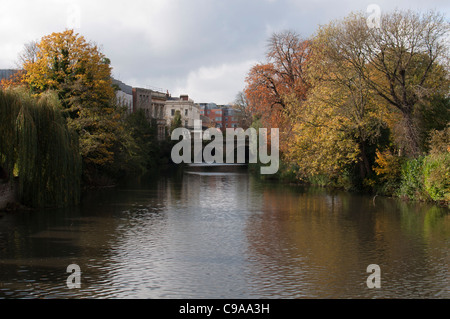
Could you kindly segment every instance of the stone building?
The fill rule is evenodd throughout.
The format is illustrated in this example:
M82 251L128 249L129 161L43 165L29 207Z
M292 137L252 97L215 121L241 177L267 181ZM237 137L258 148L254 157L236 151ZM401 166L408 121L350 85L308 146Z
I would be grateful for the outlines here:
M157 127L158 135L158 139L161 140L165 139L165 128L166 124L165 115L165 105L167 98L167 94L155 91L149 89L139 88L132 88L133 104L133 113L141 109L143 110L146 117L149 121L154 123Z
M188 95L182 95L178 98L169 97L166 102L166 110L165 117L167 126L171 127L170 126L173 119L176 113L176 111L180 111L183 127L193 130L194 126L196 120L200 120L200 112L197 106L192 99L190 99Z

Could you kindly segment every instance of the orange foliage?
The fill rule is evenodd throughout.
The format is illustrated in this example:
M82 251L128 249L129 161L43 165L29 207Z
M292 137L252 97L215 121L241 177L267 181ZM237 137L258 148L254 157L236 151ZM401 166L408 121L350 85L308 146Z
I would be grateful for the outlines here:
M25 73L22 69L14 74L8 79L2 79L0 82L0 88L4 88L3 89L16 87L24 85L24 81L23 81Z
M266 57L268 62L264 64L257 64L251 69L246 79L247 85L244 92L249 102L249 106L252 112L261 116L262 125L268 128L280 128L280 147L282 151L291 130L290 116L286 101L294 96L297 101L304 101L310 86L306 80L305 71L310 52L310 42L302 39L295 33L288 31L278 34L274 34L269 42L269 50Z

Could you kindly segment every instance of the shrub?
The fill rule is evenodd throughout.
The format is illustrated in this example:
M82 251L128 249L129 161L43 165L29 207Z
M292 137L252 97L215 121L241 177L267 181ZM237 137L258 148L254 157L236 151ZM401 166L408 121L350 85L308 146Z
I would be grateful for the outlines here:
M424 180L423 171L424 161L424 157L420 157L416 159L410 159L405 162L402 167L400 188L399 189L397 195L411 199L418 200L427 200L429 199L424 188Z
M376 174L381 185L378 191L382 194L387 195L392 195L397 192L399 186L401 182L402 174L402 166L405 161L406 160L402 157L394 155L390 150L386 150L381 152L377 149L375 161L376 165L373 169Z
M436 131L436 130L430 133L429 145L430 149L430 154L432 155L443 154L450 152L450 123L445 129L440 131Z
M437 201L441 201L450 202L450 154L449 152L437 155L430 155L425 158L423 168L424 188L427 194L432 200Z

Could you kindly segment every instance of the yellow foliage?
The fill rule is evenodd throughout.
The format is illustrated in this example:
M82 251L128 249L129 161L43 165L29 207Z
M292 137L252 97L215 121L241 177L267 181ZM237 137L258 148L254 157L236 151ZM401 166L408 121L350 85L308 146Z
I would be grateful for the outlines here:
M38 49L37 56L35 61L26 60L23 66L25 71L24 82L28 84L36 93L41 93L49 89L58 91L65 107L71 107L73 103L81 104L88 103L92 106L105 106L114 96L114 91L111 84L111 68L105 56L98 50L97 46L87 42L84 37L76 33L72 30L67 30L60 33L56 33L43 37L37 45Z
M373 169L378 176L385 180L390 179L395 176L399 176L401 172L401 158L392 154L389 150L382 152L378 150L376 152L376 157L375 161L378 166L375 166Z

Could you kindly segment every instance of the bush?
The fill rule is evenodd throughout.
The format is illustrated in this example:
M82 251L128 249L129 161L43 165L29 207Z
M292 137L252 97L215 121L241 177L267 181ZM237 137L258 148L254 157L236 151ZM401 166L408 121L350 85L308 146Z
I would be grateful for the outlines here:
M376 157L375 161L377 165L373 169L377 176L378 181L370 183L372 184L376 183L380 185L378 189L378 193L385 195L394 195L397 191L401 182L402 174L402 166L405 161L404 157L395 156L392 152L388 150L381 152L378 149L376 152Z
M399 196L414 200L444 202L450 203L450 153L446 153L437 155L429 155L427 156L409 160L403 165L401 184L398 193Z
M405 197L409 199L420 200L427 200L429 199L424 188L424 178L423 173L424 161L424 157L420 157L416 159L410 159L406 161L402 167L401 176L401 180L400 187L397 194L401 197Z
M437 201L441 201L450 202L450 154L448 151L446 154L432 155L426 157L424 162L423 169L424 187L427 194L432 200Z
M446 128L440 131L436 130L430 133L429 145L430 149L430 154L432 155L443 154L450 152L450 123Z

